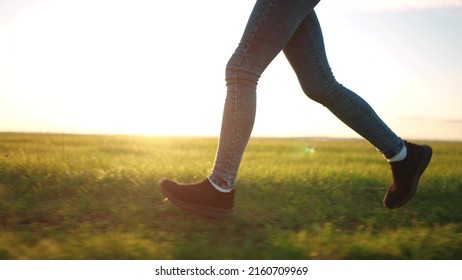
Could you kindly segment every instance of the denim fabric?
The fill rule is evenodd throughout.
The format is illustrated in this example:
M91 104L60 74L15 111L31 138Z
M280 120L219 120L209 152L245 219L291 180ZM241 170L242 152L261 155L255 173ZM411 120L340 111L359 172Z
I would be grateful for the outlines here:
M359 96L337 82L327 61L321 29L313 8L318 4L319 0L257 0L239 44L227 65L226 70L227 95L224 108L220 139L214 166L208 179L226 190L234 188L236 177L243 154L251 134L255 118L256 106L256 89L259 78L269 64L282 50L295 71L303 90L308 97L326 107L342 121L371 143L387 158L391 158L403 149L404 143L377 115L371 107Z

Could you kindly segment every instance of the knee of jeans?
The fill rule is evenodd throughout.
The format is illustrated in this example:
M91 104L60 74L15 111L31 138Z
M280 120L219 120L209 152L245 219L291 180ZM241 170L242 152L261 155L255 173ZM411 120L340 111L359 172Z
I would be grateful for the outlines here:
M237 57L233 56L229 61L226 67L226 79L227 85L234 84L245 84L253 86L256 86L260 77L260 75L254 71L249 67L242 63Z
M325 106L327 106L333 102L339 94L341 85L334 79L328 79L330 80L314 81L307 81L302 83L301 85L304 92L309 98Z

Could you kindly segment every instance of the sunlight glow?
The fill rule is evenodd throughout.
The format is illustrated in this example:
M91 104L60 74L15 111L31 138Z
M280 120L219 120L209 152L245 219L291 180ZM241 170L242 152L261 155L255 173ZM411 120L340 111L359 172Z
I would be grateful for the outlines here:
M0 5L0 131L26 131L72 133L116 133L166 135L197 135L218 136L225 96L224 68L239 39L253 5L252 1L235 0L232 6L213 0L161 2L144 0L130 1L87 0L77 1L60 1L49 0L25 4L19 1ZM410 137L431 138L435 135L422 126L409 129L419 123L414 116L426 116L428 124L439 129L439 137L447 139L462 139L462 117L456 105L462 102L457 88L462 72L459 51L462 44L460 33L453 23L461 23L457 16L446 16L442 22L432 14L428 17L440 25L429 23L435 31L424 26L420 29L410 18L405 26L396 21L396 10L408 16L412 10L453 9L462 8L462 1L397 1L322 1L317 9L323 30L330 63L338 80L365 98L398 133ZM254 132L255 136L305 136L358 137L355 133L343 125L323 107L307 99L302 92L293 72L284 57L280 54L265 72L259 83L257 117ZM374 17L363 11L375 11ZM444 32L437 31L446 22Z

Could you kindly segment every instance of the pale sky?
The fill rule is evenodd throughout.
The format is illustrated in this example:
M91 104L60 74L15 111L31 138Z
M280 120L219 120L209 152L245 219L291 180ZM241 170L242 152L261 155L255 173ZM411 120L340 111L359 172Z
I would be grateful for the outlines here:
M0 131L78 133L218 136L226 90L224 79L225 65L236 47L255 1L243 0L200 0L194 1L114 0L0 0ZM462 0L322 0L316 9L323 31L329 62L338 81L363 97L398 135L407 139L423 139L462 140ZM356 133L339 121L324 107L305 97L285 57L281 53L266 70L259 82L257 113L253 136L292 136L357 137Z

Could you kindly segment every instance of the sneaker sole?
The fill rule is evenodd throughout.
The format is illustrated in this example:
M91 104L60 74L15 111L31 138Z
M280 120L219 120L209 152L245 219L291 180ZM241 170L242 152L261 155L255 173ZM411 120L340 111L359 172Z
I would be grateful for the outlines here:
M192 204L179 200L160 184L160 188L162 192L168 199L171 202L176 206L180 208L194 213L213 218L226 218L234 212L234 209L224 209L208 206Z
M421 147L423 147L424 151L423 157L418 166L411 187L411 191L407 197L405 197L401 203L392 205L387 205L385 202L385 198L383 203L386 208L393 209L399 208L401 207L411 200L416 193L418 188L418 184L421 177L423 173L426 169L429 164L432 157L432 150L430 146L425 145Z

